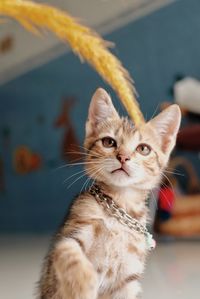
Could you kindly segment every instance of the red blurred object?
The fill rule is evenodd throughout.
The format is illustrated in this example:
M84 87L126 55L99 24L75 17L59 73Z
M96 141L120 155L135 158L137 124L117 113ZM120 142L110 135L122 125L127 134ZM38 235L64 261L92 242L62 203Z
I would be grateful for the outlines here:
M160 191L159 192L159 207L162 211L163 210L170 212L173 206L175 199L175 194L172 188L168 187L161 187Z

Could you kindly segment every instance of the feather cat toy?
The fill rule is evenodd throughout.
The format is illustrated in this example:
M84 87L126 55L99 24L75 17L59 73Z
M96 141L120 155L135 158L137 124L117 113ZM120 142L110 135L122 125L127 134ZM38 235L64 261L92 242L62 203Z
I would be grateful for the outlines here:
M77 21L65 12L48 5L35 3L30 1L14 0L0 0L0 16L10 17L16 20L28 30L36 34L42 34L42 30L48 30L52 32L60 39L65 42L68 42L73 51L81 58L86 60L89 64L93 66L103 79L111 85L118 95L133 121L138 125L144 121L144 119L134 94L134 87L131 83L132 81L128 72L124 68L121 63L108 49L108 47L111 43L104 41L98 34L87 27L79 24Z

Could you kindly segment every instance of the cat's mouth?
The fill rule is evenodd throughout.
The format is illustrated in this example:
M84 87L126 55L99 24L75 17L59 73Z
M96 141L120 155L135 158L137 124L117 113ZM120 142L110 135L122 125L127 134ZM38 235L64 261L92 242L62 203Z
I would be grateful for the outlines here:
M128 176L129 176L128 172L122 167L117 169L116 169L111 172L112 174L115 173L121 173L119 172L124 173Z

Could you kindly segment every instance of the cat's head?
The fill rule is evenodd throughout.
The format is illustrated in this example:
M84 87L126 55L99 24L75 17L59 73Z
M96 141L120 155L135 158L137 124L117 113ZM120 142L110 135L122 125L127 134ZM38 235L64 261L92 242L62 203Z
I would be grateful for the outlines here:
M162 172L167 165L170 154L176 142L176 136L179 129L181 118L180 108L176 105L172 105L148 122L138 128L134 127L133 123L126 118L119 116L113 105L110 97L105 90L99 88L93 96L90 105L88 119L86 125L86 131L85 146L89 152L86 156L86 169L90 177L98 181L114 186L122 187L129 186L144 190L148 190L156 186L160 179Z

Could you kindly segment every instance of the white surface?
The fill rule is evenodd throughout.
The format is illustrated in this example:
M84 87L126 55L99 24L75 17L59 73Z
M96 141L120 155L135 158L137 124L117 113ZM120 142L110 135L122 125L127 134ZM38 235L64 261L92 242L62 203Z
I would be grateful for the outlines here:
M159 244L156 249L151 255L147 263L147 267L143 283L143 299L195 299L199 298L200 288L200 243L196 242L186 243L182 243ZM29 299L34 298L34 294L35 284L38 279L42 261L48 247L49 242L49 238L45 237L33 237L29 236L25 237L0 237L0 298L5 299Z
M73 16L79 19L82 23L90 26L102 34L105 34L130 22L137 18L141 17L170 3L176 0L45 0L35 1L36 2L47 3L68 11ZM64 45L57 40L53 35L49 34L44 37L36 37L32 34L24 30L20 25L15 22L10 21L5 23L0 23L0 41L8 35L12 37L14 46L13 49L5 54L0 54L0 85L11 79L35 67L44 63L69 50L66 45Z

